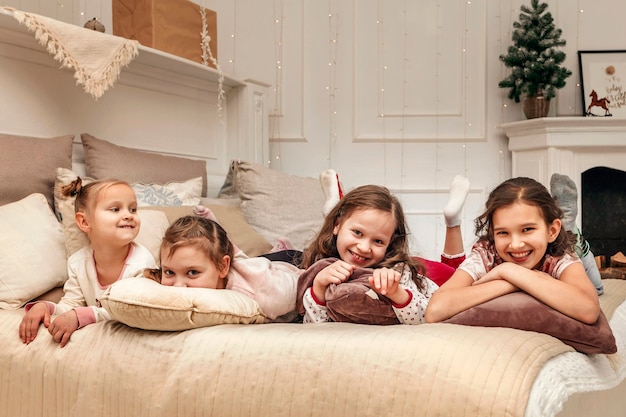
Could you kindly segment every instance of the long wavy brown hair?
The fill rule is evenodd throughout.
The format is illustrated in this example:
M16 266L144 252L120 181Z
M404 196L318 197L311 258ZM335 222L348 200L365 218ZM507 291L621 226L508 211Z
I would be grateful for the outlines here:
M546 224L551 224L554 220L563 218L563 212L556 201L542 184L533 179L525 177L517 177L505 181L492 190L485 204L486 209L475 221L475 231L479 241L484 241L494 244L493 221L493 213L499 208L511 205L518 202L538 207ZM576 241L576 236L562 227L557 238L547 246L546 254L559 257L566 253L573 253Z
M408 240L409 232L402 206L398 199L385 187L374 185L365 185L356 188L346 194L332 210L328 213L320 230L313 241L304 251L300 267L306 269L319 260L331 257L340 258L336 243L336 236L333 232L336 225L340 225L356 211L367 209L374 209L391 213L396 221L396 226L384 258L376 268L383 267L391 268L399 263L403 263L409 267L413 278L419 288L424 289L423 276L425 270L424 266L415 258L409 255L409 245Z

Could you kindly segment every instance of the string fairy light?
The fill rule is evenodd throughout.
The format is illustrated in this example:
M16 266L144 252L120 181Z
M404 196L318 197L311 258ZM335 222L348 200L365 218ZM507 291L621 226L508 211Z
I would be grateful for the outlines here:
M329 43L328 78L328 84L326 88L329 98L329 142L328 155L327 159L329 168L332 168L332 150L337 140L336 121L337 117L336 98L336 94L337 88L336 84L337 62L337 55L339 32L339 16L337 12L333 12L333 0L328 0L328 20L329 34L328 39Z
M508 42L511 38L512 22L519 14L519 9L509 4L507 16L508 21L502 21L505 14L504 5L501 1L498 17L499 21L499 28L498 49L501 55L506 53L508 48ZM508 147L505 141L499 141L499 182L506 180L509 176L506 167L506 158L508 154ZM500 92L501 102L501 107L499 125L507 122L510 118L510 111L518 107L509 107L507 102L508 98L504 92ZM507 70L505 65L501 60L500 65L500 79L505 79ZM507 44L503 40L503 36L507 38Z
M435 159L434 163L435 173L435 189L438 189L438 175L440 171L439 164L439 151L441 147L440 140L441 107L440 80L441 43L443 27L442 18L443 14L441 10L441 5L440 1L437 1L436 12L436 25L435 48L436 53L435 62L435 72L434 76L435 94L435 133L434 137L435 147ZM440 230L443 230L439 227L435 227L435 241L439 244L441 237ZM439 193L436 193L435 196L437 208L440 206L439 197ZM440 247L444 246L438 245Z
M463 168L464 176L467 176L468 171L467 164L467 131L472 125L472 119L468 120L469 99L468 88L471 82L471 78L468 74L467 55L468 57L468 37L470 36L471 32L468 19L469 12L468 11L472 4L472 0L467 0L465 4L464 13L464 31L462 53L462 66L464 69L463 92L464 101L463 122L463 142L462 146L463 154Z
M402 96L401 101L402 105L401 116L401 124L400 128L401 132L400 151L400 190L403 190L403 183L405 174L404 169L405 129L407 102L407 98L406 94L407 88L407 68L409 61L407 52L408 52L407 44L408 38L407 0L404 0L402 13L403 15L403 37L402 41L403 51L402 80Z
M496 40L497 50L501 52L504 51L502 36L502 26L503 4L501 1L499 4L499 9L497 14L495 17L498 23L497 27L499 28L498 32L498 37ZM503 176L505 160L505 156L503 148L503 142L501 139L498 146L499 168L499 180L500 182L504 180ZM504 113L507 108L507 104L504 100L504 95L500 93L501 101L499 120L498 124L502 124L504 121ZM501 61L500 66L500 79L503 79L505 75L504 70L505 66ZM498 125L496 125L495 128L496 130Z
M574 71L573 74L576 73L576 77L574 86L576 90L574 96L572 104L571 100L567 105L567 114L570 115L576 114L577 115L582 113L582 96L578 93L581 88L581 79L582 73ZM581 19L583 16L584 11L581 5L581 1L578 0L576 8L576 18L574 39L575 47L574 51L579 51L579 35ZM560 4L557 0L556 5L549 7L555 7L555 15L557 19L561 16L560 9ZM562 98L567 95L561 95L557 97L558 107L561 110L564 106ZM554 105L550 107L549 115L557 109ZM581 112L577 112L579 101L581 106ZM566 9L571 10L568 2ZM566 45L571 45L569 41Z
M574 106L569 106L570 114L581 114L584 110L581 96L579 96L578 91L581 91L582 75L579 70L576 85L576 91L574 95ZM579 36L581 20L583 16L584 11L580 4L580 0L578 0L577 7L576 31L575 35L576 51L580 50L579 43ZM578 113L576 109L578 109L579 99L580 101L581 113Z
M270 121L269 125L270 135L270 140L277 141L277 150L273 160L267 161L270 166L275 162L280 165L281 159L280 124L280 120L282 116L282 89L283 67L283 35L285 15L285 7L284 0L275 0L273 4L274 28L274 51L275 67L274 100L274 105L270 115ZM280 169L280 166L276 168Z
M78 17L76 24L80 24L85 18L86 14L86 0L82 0L78 3L80 4L79 10Z
M382 15L384 7L382 4L382 0L378 0L377 5L377 17L376 21L377 35L378 42L377 43L378 72L377 76L378 94L378 101L377 105L378 113L382 123L383 160L383 185L387 185L387 136L385 106L385 87L386 73L388 69L385 59L385 45L383 15Z
M234 74L236 74L236 60L237 42L237 38L236 33L237 35L238 21L238 0L233 0L233 31L230 36L232 43L232 48L231 57L227 60L231 66L230 71Z

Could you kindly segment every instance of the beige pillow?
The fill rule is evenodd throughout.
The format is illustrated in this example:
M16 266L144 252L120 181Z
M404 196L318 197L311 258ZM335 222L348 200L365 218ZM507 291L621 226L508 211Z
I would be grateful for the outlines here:
M60 286L67 280L67 261L63 230L53 213L44 195L36 192L20 200L0 207L0 309L17 309L33 298L55 287Z
M170 224L165 213L159 211L149 210L143 210L138 210L138 215L141 220L141 225L140 230L135 240L135 242L142 245L148 249L158 263L160 255L160 248L162 240L166 230Z
M88 244L87 236L79 229L75 221L74 197L65 197L61 195L60 190L63 185L67 185L78 177L73 171L63 168L59 168L55 171L57 173L54 190L54 198L55 210L61 222L65 236L65 243L68 257L82 247ZM144 246L158 259L161 240L166 229L169 225L169 221L164 213L151 211L144 212L140 209L139 214L142 222L139 233L135 241ZM88 184L94 180L88 177L83 177L83 184ZM198 179L194 180L198 185ZM191 206L187 208L191 211Z
M212 210L219 222L226 231L231 241L250 257L258 256L270 252L272 245L252 228L246 221L240 209L238 200L224 199L203 199L203 205ZM170 223L180 217L193 214L193 207L185 206L161 206L159 207L140 207L140 213L150 210L157 210L165 213Z
M42 193L46 198L50 207L53 207L53 188L55 180L55 171L57 167L72 168L72 151L73 135L45 138L20 136L0 134L0 178L0 205L5 204L19 200L33 193Z
M323 209L325 198L322 188L318 179L310 177L301 177L288 174L268 168L262 165L241 161L232 161L229 172L218 197L238 197L241 201L241 210L248 223L267 240L273 243L280 237L287 237L297 249L302 249L308 245L322 226L323 220Z
M172 331L177 331L223 324L252 324L264 322L264 316L256 301L246 295L230 290L224 289L220 290L201 288L173 287L165 286L146 278L128 278L117 282L110 286L100 300L103 306L113 319L132 327L149 330Z
M162 155L116 145L105 140L99 139L87 133L82 133L81 138L84 150L87 175L96 179L115 178L127 181L131 183L148 183L163 184L175 181L185 181L191 178L202 177L202 196L207 196L207 184L206 161Z

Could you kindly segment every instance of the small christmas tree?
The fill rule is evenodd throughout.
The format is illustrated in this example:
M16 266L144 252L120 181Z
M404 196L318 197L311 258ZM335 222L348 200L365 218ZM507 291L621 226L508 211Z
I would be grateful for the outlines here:
M539 3L539 0L531 0L531 8L522 4L518 21L513 24L514 30L512 36L513 45L509 46L506 55L500 55L500 60L508 67L512 69L511 74L499 83L500 88L510 88L508 97L520 103L520 95L526 95L532 97L542 94L548 100L556 96L556 90L565 86L565 79L573 73L560 65L565 61L566 54L557 48L565 45L567 41L560 39L563 30L555 28L551 13L547 12L548 3Z

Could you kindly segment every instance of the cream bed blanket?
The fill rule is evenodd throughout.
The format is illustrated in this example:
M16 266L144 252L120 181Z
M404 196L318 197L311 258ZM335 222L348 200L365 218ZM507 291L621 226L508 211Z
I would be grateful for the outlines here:
M60 348L44 330L29 346L21 344L17 330L24 311L0 311L0 416L133 416L304 416L309 415L332 416L523 416L531 387L540 369L551 357L573 349L548 335L510 329L469 327L447 324L431 324L416 326L367 326L339 323L312 325L291 324L223 325L180 332L161 332L137 330L115 322L96 323L76 332L66 348Z

